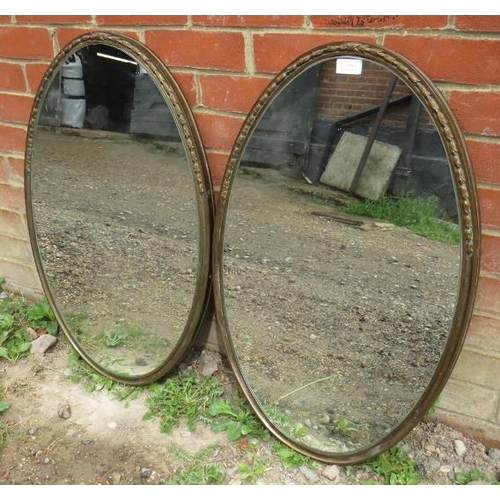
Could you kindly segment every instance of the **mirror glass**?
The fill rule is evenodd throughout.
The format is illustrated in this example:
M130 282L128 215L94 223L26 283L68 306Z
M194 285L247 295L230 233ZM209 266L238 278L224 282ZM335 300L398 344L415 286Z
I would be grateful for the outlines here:
M424 395L432 402L428 389L444 359L450 364L450 339L458 316L467 315L462 306L457 314L463 279L462 241L462 214L446 146L426 102L409 84L407 76L367 52L365 56L348 55L308 57L278 76L251 113L233 153L223 185L221 211L216 222L216 253L221 262L215 286L218 320L232 364L254 408L274 433L298 449L317 458L342 462L357 461L379 451L415 409Z
M118 380L143 383L159 378L181 358L196 333L204 312L208 294L210 191L201 152L186 148L188 139L196 145L196 138L188 128L187 106L182 110L183 100L171 77L145 48L128 39L96 35L73 43L51 67L42 88L39 105L34 114L29 156L29 200L32 234L43 284L65 331L76 348L95 368Z

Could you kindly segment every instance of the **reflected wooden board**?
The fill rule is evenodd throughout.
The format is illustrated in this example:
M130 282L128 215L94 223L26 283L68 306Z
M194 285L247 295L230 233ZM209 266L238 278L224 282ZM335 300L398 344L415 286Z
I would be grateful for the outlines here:
M385 194L401 154L401 149L396 146L379 141L374 141L364 169L359 181L357 188L353 191L356 195L376 201ZM349 192L357 169L368 139L364 136L345 131L342 136L321 177L320 182L329 186Z

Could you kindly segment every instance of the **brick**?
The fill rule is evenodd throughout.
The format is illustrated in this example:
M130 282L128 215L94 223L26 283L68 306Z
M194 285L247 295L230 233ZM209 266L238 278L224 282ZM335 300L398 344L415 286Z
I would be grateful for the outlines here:
M4 277L9 285L9 287L24 289L26 287L33 289L41 289L40 281L36 272L33 264L29 263L25 263L0 259L0 276Z
M27 124L30 116L32 104L32 98L28 96L24 96L0 93L0 120L10 122Z
M11 20L11 16L9 15L0 15L0 22L5 23L10 22Z
M17 21L23 23L32 23L55 24L67 24L88 23L92 21L92 15L17 15L16 18Z
M53 55L53 49L51 40L49 30L45 28L25 27L0 27L0 57L10 57L28 59L38 59L51 58Z
M243 117L226 116L203 112L198 112L195 110L194 115L202 140L204 147L210 149L220 149L231 150L243 122Z
M479 202L481 221L482 225L488 228L500 228L500 190L489 189L485 187L478 187Z
M36 92L40 85L42 79L49 67L49 64L45 63L37 63L33 64L26 64L26 71L28 82L29 88L32 92Z
M0 63L0 90L7 90L22 91L26 90L26 85L22 67L21 65L13 63Z
M197 94L195 75L193 73L171 72L173 77L179 86L185 98L190 106L193 107L199 105Z
M500 356L500 317L498 318L486 315L474 314L471 319L466 339L465 346L477 349L496 356Z
M268 28L273 27L303 27L305 21L304 16L296 15L211 15L196 15L191 17L194 25L221 27L264 27Z
M96 30L96 28L79 28L57 27L56 35L59 47L62 49L71 42L78 37L82 35Z
M23 182L24 178L24 160L18 158L8 157L0 157L0 182L6 183L12 181Z
M13 152L23 152L25 148L26 132L24 129L13 127L6 125L0 125L0 150L8 151Z
M204 106L225 111L248 112L256 102L262 92L267 86L271 80L270 78L255 78L234 76L218 75L212 75L210 76L200 76L201 97L201 102Z
M423 29L434 28L432 29L446 28L448 23L448 16L442 15L374 15L369 16L365 15L338 15L334 16L316 15L310 16L311 22L314 28L341 29L378 29L382 28L387 29Z
M255 63L256 71L263 72L277 73L284 69L286 65L313 48L330 43L344 41L356 41L370 43L375 43L376 39L375 36L365 35L311 34L296 33L292 35L283 33L266 33L262 34L255 34L253 40Z
M494 448L500 448L500 417L490 423L481 418L472 418L464 414L460 414L451 412L443 411L439 409L435 414L432 419L443 423L459 431L465 436L484 444L486 446Z
M2 258L28 261L32 258L32 254L31 247L29 241L19 239L8 236L4 236L0 234L0 251Z
M0 183L0 208L4 209L17 210L15 211L24 210L25 207L24 190L22 186L15 186L11 184L4 183Z
M486 388L496 390L500 392L500 358L471 351L463 348L453 372L453 376L455 380L459 380L474 384Z
M489 234L486 234L483 232L481 240L481 269L488 272L495 272L500 274L500 232L498 236Z
M407 57L424 71L432 80L457 83L494 84L500 84L500 39L476 39L436 36L428 36L394 35L386 34L384 43L386 47L394 50Z
M499 400L499 396L498 392L490 389L479 387L475 385L456 380L455 381L453 373L452 376L446 385L439 398L439 407L447 410L477 418L493 421L496 417L496 410Z
M497 314L500 313L500 279L487 276L480 276L477 291L476 293L475 308L477 312L481 312Z
M96 21L98 25L119 26L124 26L133 25L139 27L147 25L186 25L188 21L188 15L96 15Z
M245 48L242 34L234 32L213 32L171 30L167 31L145 31L146 43L167 65L176 66L202 68L213 68L221 70L230 70L241 71L245 69Z
M10 166L11 172L12 177L14 181L24 182L24 159L12 157L9 157L8 160Z
M56 30L56 34L59 45L61 49L72 42L75 39L84 34L96 31L98 31L98 28L92 27L84 28L80 28L58 27ZM120 34L124 34L133 38L138 39L138 34L133 31L120 31Z
M8 158L0 157L0 182L2 183L6 183L10 180L11 172L9 163L7 159Z
M500 92L470 92L454 91L450 93L449 100L450 105L465 132L487 136L500 136L500 121L498 113L500 109ZM498 48L500 51L500 44Z
M455 17L455 27L462 30L483 31L500 32L500 16L496 15L459 15Z
M207 151L207 157L212 181L214 188L218 189L222 182L226 167L229 156L229 154L216 152Z
M500 172L497 167L497 162L500 155L500 144L469 139L467 145L473 167L475 178L477 182L483 182L500 184Z
M23 220L22 216L18 213L5 209L0 209L0 234L12 236L20 238L28 238L28 233L27 228Z

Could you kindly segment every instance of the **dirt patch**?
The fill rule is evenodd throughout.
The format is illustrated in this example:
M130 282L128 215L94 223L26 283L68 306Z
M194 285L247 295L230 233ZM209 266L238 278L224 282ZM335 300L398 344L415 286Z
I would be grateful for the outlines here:
M12 405L5 417L12 426L12 435L20 434L8 443L2 453L1 484L137 484L160 481L174 472L172 461L167 457L172 446L181 447L189 453L195 453L202 448L224 442L224 435L212 433L200 425L196 432L189 432L182 427L167 435L161 433L158 421L143 420L146 410L144 396L127 402L119 401L105 390L91 392L82 385L73 383L69 380L70 370L68 363L69 349L64 341L43 360L34 356L3 368L2 384L8 388L7 398Z
M223 473L223 484L356 484L366 481L383 481L379 475L362 467L334 467L323 464L302 468L287 467L272 450L274 441L256 441L250 449L248 441L229 442L224 433L215 432L200 424L191 432L182 424L169 434L161 433L158 420L142 420L146 411L145 394L137 399L121 401L105 390L91 392L70 380L68 343L63 339L41 358L34 355L12 364L0 361L1 383L7 390L6 398L12 406L0 416L1 421L9 423L11 436L0 454L0 484L38 484L42 485L75 484L162 484L173 475L192 466L193 460L180 460L178 449L190 456L205 449L205 463L216 464ZM452 428L435 422L420 423L401 443L416 463L419 471L425 475L422 484L455 484L455 472L465 472L476 469L493 478L500 478L500 450L488 449L479 442L468 439ZM265 466L264 472L254 478L242 478L240 463L252 464L258 458ZM205 356L217 358L217 354L195 351L190 354L186 369L203 370ZM219 359L218 370L212 375L226 382L231 376L224 360ZM455 450L456 441L461 441L465 450L460 457ZM70 411L69 418L62 418L61 407Z

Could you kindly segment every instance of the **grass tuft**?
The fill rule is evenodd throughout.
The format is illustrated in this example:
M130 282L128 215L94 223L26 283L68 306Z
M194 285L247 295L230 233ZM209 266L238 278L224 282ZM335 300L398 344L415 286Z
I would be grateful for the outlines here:
M416 485L420 483L423 478L416 465L414 461L409 458L405 450L398 446L394 446L386 452L379 455L373 459L367 462L363 466L364 470L373 471L380 475L384 480L383 484L388 485ZM372 484L378 484L374 482Z
M143 419L159 418L161 431L167 433L179 425L181 417L187 417L187 428L193 430L198 422L206 418L207 410L211 403L223 394L224 388L217 380L207 377L199 376L194 370L186 370L173 375L160 384L156 383L149 386L150 392L147 402L148 411Z
M29 304L22 298L8 296L0 300L0 358L13 362L28 355L30 351L33 338L27 331L29 326L39 334L47 333L56 336L59 330L54 314L48 303L45 299ZM5 279L0 278L0 291L5 289Z
M344 207L343 212L379 219L385 220L399 226L407 228L420 235L430 239L450 244L459 244L461 239L460 232L456 226L440 218L439 201L437 197L432 196L421 198L409 195L398 199L384 197L377 201L367 200L356 201Z

